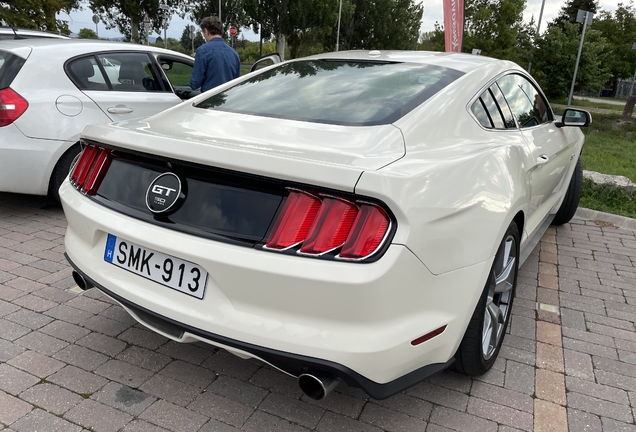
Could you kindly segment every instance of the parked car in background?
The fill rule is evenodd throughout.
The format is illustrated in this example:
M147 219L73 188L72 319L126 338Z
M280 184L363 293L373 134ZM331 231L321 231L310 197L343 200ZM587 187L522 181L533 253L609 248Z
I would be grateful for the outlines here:
M310 397L321 400L341 379L382 400L453 364L464 373L477 376L489 370L497 358L511 315L518 270L549 225L569 222L578 206L582 182L581 154L584 138L580 128L592 122L588 112L567 108L562 118L555 115L537 83L516 64L480 56L447 53L356 51L321 54L268 67L223 85L178 106L144 120L89 126L81 136L83 152L59 191L68 223L65 241L67 256L80 289L96 287L115 299L139 322L174 341L210 343L245 358L254 357L298 378L299 386Z
M70 36L63 35L56 33L37 30L29 29L25 29L10 27L0 27L0 40L18 40L36 38L45 38L66 39L70 39Z
M154 47L103 41L68 40L48 38L0 41L0 191L53 196L57 199L59 186L68 173L72 161L80 151L79 134L87 125L151 116L200 93L190 89L188 85L193 66L193 59L186 55Z

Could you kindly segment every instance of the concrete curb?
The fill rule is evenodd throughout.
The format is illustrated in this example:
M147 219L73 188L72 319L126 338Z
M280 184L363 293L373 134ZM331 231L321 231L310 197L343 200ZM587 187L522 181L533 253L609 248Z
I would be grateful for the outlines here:
M636 231L636 219L629 218L622 216L612 214L584 208L579 207L575 213L575 217L588 220L600 220L611 223L621 228L627 229L631 230Z

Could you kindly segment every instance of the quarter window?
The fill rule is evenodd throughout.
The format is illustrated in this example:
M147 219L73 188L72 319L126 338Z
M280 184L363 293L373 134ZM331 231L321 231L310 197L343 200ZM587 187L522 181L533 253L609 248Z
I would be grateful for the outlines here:
M532 83L522 76L517 74L510 74L499 79L498 82L500 88L520 128L527 128L550 122L554 119L545 99Z
M488 128L493 128L492 124L481 99L474 102L472 107L472 111L476 118L483 127Z
M496 129L505 129L505 124L501 113L496 103L494 98L488 89L482 94L481 99L482 100L490 118L493 124Z

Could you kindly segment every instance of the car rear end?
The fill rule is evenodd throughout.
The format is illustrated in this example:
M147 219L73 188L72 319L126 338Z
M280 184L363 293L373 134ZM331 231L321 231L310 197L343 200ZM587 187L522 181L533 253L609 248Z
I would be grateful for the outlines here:
M242 357L258 358L296 377L310 372L342 379L378 398L385 398L448 366L462 335L466 312L448 300L474 281L486 279L487 265L472 266L442 275L433 275L400 239L408 237L409 224L400 208L389 208L382 194L356 195L355 186L363 172L379 170L404 156L403 134L390 123L355 126L270 118L197 107L206 95L190 104L179 106L144 121L89 127L83 134L84 151L60 194L68 222L66 245L68 259L77 271L78 282L86 287L94 285L117 300L140 322L165 336L183 342L200 340L226 349Z
M76 44L71 41L52 38L41 38L12 41L0 41L0 58L6 59L0 68L0 97L2 101L0 130L4 138L0 142L0 191L44 195L49 192L49 182L58 161L78 140L79 133L87 124L109 122L109 118L85 95L71 81L64 70L64 62L70 57L88 53L82 44Z

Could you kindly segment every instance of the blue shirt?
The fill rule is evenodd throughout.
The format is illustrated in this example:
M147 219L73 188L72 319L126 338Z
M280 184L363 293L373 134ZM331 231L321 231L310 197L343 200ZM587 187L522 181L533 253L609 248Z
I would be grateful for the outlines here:
M196 51L194 69L191 77L190 86L193 91L201 86L201 93L208 90L240 76L240 59L238 53L226 43L225 39L219 38L213 38L208 42L199 47Z

